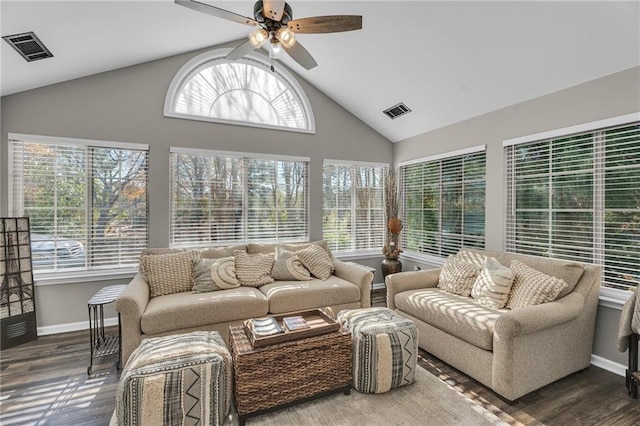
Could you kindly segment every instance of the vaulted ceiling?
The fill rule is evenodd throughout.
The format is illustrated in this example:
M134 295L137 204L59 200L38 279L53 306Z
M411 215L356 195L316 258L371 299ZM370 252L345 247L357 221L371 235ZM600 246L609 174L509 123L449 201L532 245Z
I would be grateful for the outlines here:
M354 14L363 15L363 30L353 32L313 35L299 35L298 39L314 56L319 65L308 72L286 56L282 62L381 134L393 142L633 67L640 66L640 1L537 2L529 1L324 1L290 0L294 18L323 15ZM3 96L43 86L245 38L252 28L223 20L176 5L173 0L101 1L0 1L2 36L33 30L53 53L54 58L27 63L3 40L1 50L0 92ZM214 5L245 16L253 16L253 1L209 1ZM383 110L403 101L413 112L393 120L382 114Z

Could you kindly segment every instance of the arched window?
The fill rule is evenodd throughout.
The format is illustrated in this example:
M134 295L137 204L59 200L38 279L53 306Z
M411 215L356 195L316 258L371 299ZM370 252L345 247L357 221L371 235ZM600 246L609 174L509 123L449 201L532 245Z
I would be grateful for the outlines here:
M311 133L315 133L315 124L310 104L302 89L293 76L279 65L272 72L267 59L257 53L253 53L233 62L223 59L230 49L218 49L195 57L181 68L172 81L165 100L164 116L180 118Z

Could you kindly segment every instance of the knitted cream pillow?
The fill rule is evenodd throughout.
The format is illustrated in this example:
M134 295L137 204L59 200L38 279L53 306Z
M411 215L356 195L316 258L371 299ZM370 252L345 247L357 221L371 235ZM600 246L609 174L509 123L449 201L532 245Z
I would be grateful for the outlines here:
M307 280L311 280L311 275L309 271L302 263L297 255L291 251L280 247L276 247L275 254L275 261L271 275L276 280L283 280L287 281L295 280L300 281Z
M480 303L490 308L497 309L503 308L508 301L510 292L514 279L514 275L510 268L502 265L494 257L489 257L485 259L482 270L476 279L471 292L471 296Z
M468 263L456 256L450 255L441 268L437 287L447 292L467 297L470 296L472 288L478 275L479 275L481 268L473 264Z
M192 277L192 261L198 258L198 252L191 250L172 254L142 255L140 261L140 265L143 273L149 285L150 295L151 298L164 295L188 291L192 289L193 284Z
M334 271L334 265L328 253L320 245L312 244L307 247L296 252L297 256L305 267L316 277L322 280L326 280L331 276Z
M523 263L517 260L513 260L510 265L515 277L510 296L506 305L507 308L512 309L536 305L556 300L561 291L569 285L566 282L555 277L547 275L530 267Z
M239 282L241 286L257 287L274 282L274 280L271 276L272 269L274 264L274 254L248 254L244 251L234 251L235 271Z

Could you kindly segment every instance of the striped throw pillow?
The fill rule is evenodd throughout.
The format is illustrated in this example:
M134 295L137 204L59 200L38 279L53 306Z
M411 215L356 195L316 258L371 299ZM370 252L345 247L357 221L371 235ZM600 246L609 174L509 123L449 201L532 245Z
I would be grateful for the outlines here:
M502 265L493 256L485 259L482 270L476 279L472 289L471 296L480 303L490 308L497 309L503 308L509 299L510 292L514 279L514 275L510 268Z
M307 247L296 252L297 256L305 267L316 277L322 280L326 280L331 276L334 271L334 265L328 253L320 245L312 244Z

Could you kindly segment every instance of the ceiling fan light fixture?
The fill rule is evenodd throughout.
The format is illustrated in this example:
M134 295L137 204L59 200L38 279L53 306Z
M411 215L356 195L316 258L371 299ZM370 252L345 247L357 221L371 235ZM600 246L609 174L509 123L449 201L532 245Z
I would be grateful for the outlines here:
M279 28L276 34L277 39L280 41L285 48L292 48L296 41L295 38L295 33L288 28L284 26Z
M280 59L282 56L282 46L281 48L280 43L276 38L272 38L269 44L269 57L272 59Z
M263 28L258 28L250 33L249 38L250 43L255 49L262 47L267 40L269 40L269 35L267 31Z

